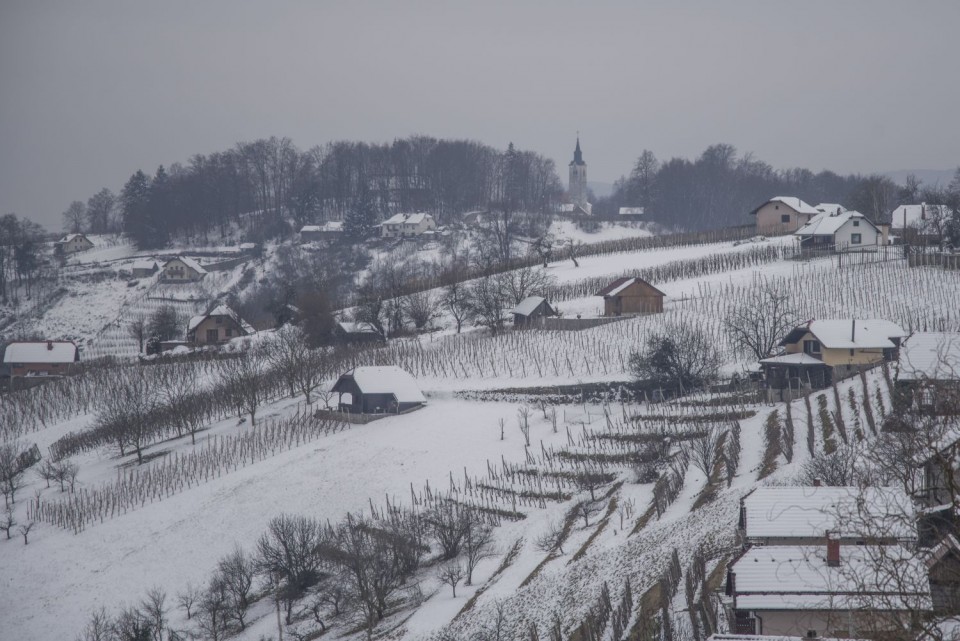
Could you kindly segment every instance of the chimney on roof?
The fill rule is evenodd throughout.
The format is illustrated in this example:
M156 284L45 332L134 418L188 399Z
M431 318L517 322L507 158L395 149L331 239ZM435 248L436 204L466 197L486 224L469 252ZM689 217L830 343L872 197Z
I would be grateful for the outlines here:
M826 534L827 542L827 563L828 567L840 567L840 540L834 537L832 532L828 531Z
M851 342L855 342L855 329L856 331L855 324L855 319L852 319L851 324Z
M53 342L49 340L47 342L47 349L48 351L52 351L53 349Z

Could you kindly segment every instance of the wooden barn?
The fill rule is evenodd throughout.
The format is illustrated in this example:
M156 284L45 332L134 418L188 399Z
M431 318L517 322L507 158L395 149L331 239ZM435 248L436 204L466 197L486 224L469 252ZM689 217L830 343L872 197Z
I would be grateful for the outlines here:
M340 321L335 324L332 330L332 334L335 341L342 344L371 343L382 343L386 340L384 336L373 324L366 322L362 322Z
M615 280L596 294L604 298L604 316L617 316L635 314L647 314L662 313L665 293L640 278L634 277L625 277Z
M557 312L549 303L545 298L538 296L529 296L523 300L510 312L513 316L513 323L514 327L521 327L528 326L534 323L536 319L553 316L557 316Z
M404 370L396 366L367 366L355 368L341 376L331 390L339 395L338 406L341 411L358 414L398 413L417 408L425 404L426 400L412 376Z

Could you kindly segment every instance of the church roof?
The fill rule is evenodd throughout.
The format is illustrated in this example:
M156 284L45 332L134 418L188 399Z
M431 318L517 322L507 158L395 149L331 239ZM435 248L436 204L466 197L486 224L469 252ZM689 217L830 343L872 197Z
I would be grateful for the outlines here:
M574 158L570 164L571 166L578 165L583 165L587 164L583 161L581 147L580 149L579 137L577 137L576 147L574 153Z

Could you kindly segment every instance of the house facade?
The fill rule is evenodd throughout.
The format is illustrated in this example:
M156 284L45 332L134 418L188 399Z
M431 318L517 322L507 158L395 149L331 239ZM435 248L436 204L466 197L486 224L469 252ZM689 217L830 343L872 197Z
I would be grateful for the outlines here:
M951 217L950 209L944 205L921 203L920 204L902 205L896 208L891 214L890 220L891 232L903 242L908 243L919 243L938 242L942 236Z
M254 328L245 321L234 311L226 305L220 305L207 314L196 316L189 320L187 330L187 341L197 346L221 344L237 337L249 335L255 333Z
M663 312L664 293L642 279L635 277L626 277L615 280L594 295L604 298L604 316L617 316L635 314L650 314Z
M8 344L4 352L3 363L7 366L12 377L27 377L62 376L74 373L80 360L79 350L72 341L29 341L27 342L16 342Z
M413 214L397 214L381 223L381 236L385 238L416 238L428 232L434 231L438 228L432 215L425 213L415 213Z
M166 262L161 273L160 281L166 283L186 283L197 282L201 280L207 275L207 271L195 260L191 258L182 256L178 256Z
M338 394L338 406L340 411L355 414L371 414L400 413L418 408L425 404L426 400L412 376L404 370L395 366L358 367L340 376L331 391Z
M302 242L311 242L335 239L342 236L344 229L344 223L340 221L328 221L320 225L304 225L300 231L300 237Z
M816 215L807 223L794 232L794 236L798 241L802 250L815 251L875 251L882 244L883 232L861 213L854 211L836 211L832 213L824 212Z
M755 217L757 234L780 234L794 232L804 225L821 212L799 198L795 197L777 196L762 204L749 213Z
M69 234L54 243L54 253L58 256L65 256L91 249L94 245L84 234L78 233Z

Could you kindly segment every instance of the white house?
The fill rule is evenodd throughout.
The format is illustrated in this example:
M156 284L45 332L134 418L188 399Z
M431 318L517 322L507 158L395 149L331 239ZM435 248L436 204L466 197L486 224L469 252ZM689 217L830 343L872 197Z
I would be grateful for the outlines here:
M161 282L172 283L187 283L199 281L205 277L207 272L197 261L191 258L183 256L179 256L167 261L164 266L160 278Z
M871 637L881 632L898 630L909 626L912 616L919 616L933 608L925 563L919 556L899 545L855 545L841 546L839 540L829 539L826 545L808 546L756 546L748 549L728 570L727 593L732 598L734 631L741 634L854 637L861 636Z
M64 256L91 249L95 246L83 233L68 234L54 243L54 253L59 256Z
M911 234L921 237L939 237L950 217L950 211L947 206L922 203L917 205L901 205L894 210L891 215L891 231L901 237Z
M381 236L385 238L414 238L422 235L427 232L436 230L437 226L435 221L432 215L425 213L415 213L413 214L397 214L386 220L380 224L381 230Z
M882 231L860 212L843 210L831 213L821 212L793 233L804 250L851 251L875 250L882 242Z
M806 224L814 217L823 212L796 197L778 196L771 199L752 210L750 214L756 216L756 229L758 233L766 234L775 233L786 233L794 231Z

